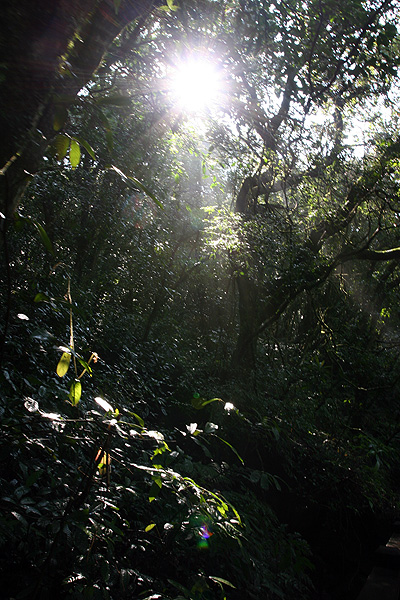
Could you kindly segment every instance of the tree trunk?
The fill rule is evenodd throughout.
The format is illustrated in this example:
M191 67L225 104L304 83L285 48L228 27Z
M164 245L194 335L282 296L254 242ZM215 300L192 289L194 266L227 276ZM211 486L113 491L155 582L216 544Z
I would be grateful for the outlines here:
M256 352L258 319L257 316L257 292L255 284L247 275L239 275L237 278L238 300L239 306L239 332L234 353L232 357L232 365L235 369L244 370L250 370L254 368Z

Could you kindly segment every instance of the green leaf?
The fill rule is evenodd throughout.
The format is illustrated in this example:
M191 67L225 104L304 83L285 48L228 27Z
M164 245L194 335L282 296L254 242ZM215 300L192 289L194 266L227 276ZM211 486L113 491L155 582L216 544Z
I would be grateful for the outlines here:
M118 15L119 10L121 2L121 0L113 0L115 14Z
M144 427L144 421L140 416L133 412L129 412L129 414L133 416L138 422L141 427Z
M213 576L209 576L209 580L210 578L211 580L228 586L235 589L237 588L230 582L229 581L219 577Z
M93 160L96 160L96 156L94 150L90 144L84 139L80 137L75 136L74 138L79 144L83 146Z
M195 394L192 399L191 403L194 408L198 410L202 409L204 407L209 404L217 401L222 402L222 399L218 398L214 398L209 400L204 400L204 398L199 397L195 397Z
M159 495L162 484L161 480L160 479L161 485L161 487L157 481L153 481L149 491L149 502L151 502Z
M51 299L45 294L40 292L35 296L34 301L35 302L37 303L42 302L49 302Z
M82 388L81 384L79 380L75 380L71 385L70 389L69 398L70 399L73 406L76 406L81 398Z
M14 216L14 227L17 232L20 232L23 228L25 224L25 222L29 219L27 219L23 217L17 213L15 213Z
M38 469L34 471L28 476L28 477L25 483L26 487L31 487L39 478L42 475L43 471L42 469Z
M70 363L71 358L71 354L64 351L58 363L56 371L58 376L62 377L67 373Z
M167 0L167 3L168 9L174 12L178 10L178 6L174 5L174 0Z
M55 254L52 244L43 226L36 222L33 222L36 227L38 230L43 243L43 244L48 251L49 252L54 256Z
M219 505L218 504L217 509L221 514L224 517L226 517L226 512L225 508L221 505Z
M81 365L87 372L91 377L92 375L92 369L88 363L82 358L78 355L76 355L76 357L78 361Z
M43 226L33 219L29 217L24 217L21 215L16 215L16 222L19 227L19 223L27 222L32 224L37 230L46 249L55 257L55 254L53 246Z
M234 453L240 461L243 465L244 463L244 461L235 448L228 442L224 439L219 436L216 435L216 436L219 440L227 445ZM213 435L215 435L214 433Z
M161 489L162 485L162 481L160 477L157 477L153 476L153 478L152 478L155 484Z
M152 523L147 526L146 527L144 531L147 532L151 531L156 525L156 523Z
M158 207L162 209L164 208L162 204L147 187L135 178L131 176L126 175L119 169L111 164L110 169L117 173L125 183L129 185L131 181L135 188L143 192L156 203Z
M67 135L59 134L56 138L53 145L58 160L60 161L64 159L68 151L68 150L70 143L70 139Z
M75 139L71 139L70 145L69 158L70 164L73 169L74 169L79 165L81 156L81 152L79 143Z

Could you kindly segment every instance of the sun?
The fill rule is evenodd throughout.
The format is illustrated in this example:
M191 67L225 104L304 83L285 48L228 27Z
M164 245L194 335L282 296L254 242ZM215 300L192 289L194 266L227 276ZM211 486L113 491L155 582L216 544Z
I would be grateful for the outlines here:
M219 68L209 60L202 58L191 58L177 66L175 71L171 77L171 92L174 100L180 109L186 112L193 113L197 113L203 110L212 108L218 105L221 101L223 90L222 74Z

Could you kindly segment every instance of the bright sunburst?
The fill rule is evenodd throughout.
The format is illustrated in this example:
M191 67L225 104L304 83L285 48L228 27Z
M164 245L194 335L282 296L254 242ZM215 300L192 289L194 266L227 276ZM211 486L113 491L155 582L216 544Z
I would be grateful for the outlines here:
M193 113L198 112L204 109L211 108L219 103L223 90L223 85L221 73L217 67L211 62L202 58L192 58L181 64L177 67L171 81L171 90L175 101L182 110Z

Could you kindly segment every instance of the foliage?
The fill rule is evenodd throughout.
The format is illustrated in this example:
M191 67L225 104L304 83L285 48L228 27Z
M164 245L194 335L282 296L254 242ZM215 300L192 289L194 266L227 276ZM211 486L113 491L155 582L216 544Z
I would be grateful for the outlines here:
M398 342L399 177L398 48L396 2L207 2L166 3L140 15L123 0L67 20L69 33L79 25L68 49L59 37L64 54L50 59L43 89L72 89L69 96L35 95L33 108L18 118L7 100L5 111L16 126L5 146L8 151L30 126L18 155L11 152L3 176L1 305L4 323L0 345L1 427L0 560L5 598L115 598L215 600L247 598L355 598L375 545L386 541L387 527L397 510L400 418ZM173 72L191 55L212 58L225 84L218 105L205 107L196 114L181 106L172 89ZM109 51L89 72L74 71L100 20ZM25 2L10 26L18 39L18 20L29 12ZM16 62L15 81L25 72L20 54ZM14 80L4 66L5 90Z

